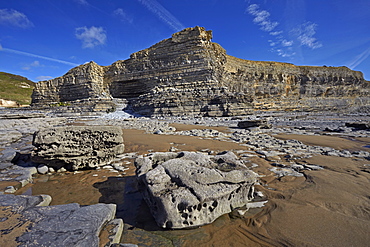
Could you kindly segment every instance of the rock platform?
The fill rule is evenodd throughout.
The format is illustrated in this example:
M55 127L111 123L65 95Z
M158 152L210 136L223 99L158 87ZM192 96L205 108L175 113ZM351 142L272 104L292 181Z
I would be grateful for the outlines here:
M46 195L36 196L28 196L0 195L1 225L9 225L8 230L2 229L3 238L7 238L7 234L19 236L16 238L17 246L27 246L31 247L46 246L99 246L99 236L105 226L111 225L112 229L109 233L109 239L105 246L109 246L114 243L118 243L122 234L123 226L123 221L115 219L116 204L99 204L87 206L81 206L76 203L53 206L48 206L51 201L51 197ZM25 232L17 233L17 228L24 228Z

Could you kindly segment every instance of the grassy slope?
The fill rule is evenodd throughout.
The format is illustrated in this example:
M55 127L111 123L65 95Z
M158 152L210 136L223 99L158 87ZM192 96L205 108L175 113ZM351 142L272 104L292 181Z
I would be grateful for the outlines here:
M19 103L19 104L26 105L31 103L31 96L35 83L31 81L24 77L3 72L0 72L0 99L3 99L15 101Z

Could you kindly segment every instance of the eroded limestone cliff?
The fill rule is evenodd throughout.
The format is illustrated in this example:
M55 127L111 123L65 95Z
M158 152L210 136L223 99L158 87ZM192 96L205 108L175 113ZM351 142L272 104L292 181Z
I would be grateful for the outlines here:
M213 116L226 116L247 114L255 110L336 110L369 105L369 82L365 81L361 72L353 71L345 67L324 67L296 66L292 64L273 62L259 62L240 59L227 55L225 50L219 45L211 41L212 33L200 27L195 27L173 34L171 38L162 41L147 49L132 54L129 59L118 61L109 66L103 67L93 62L76 67L61 77L37 83L32 98L32 104L36 106L68 102L72 104L84 102L109 102L112 98L122 98L127 99L129 108L140 114L148 116L182 115Z

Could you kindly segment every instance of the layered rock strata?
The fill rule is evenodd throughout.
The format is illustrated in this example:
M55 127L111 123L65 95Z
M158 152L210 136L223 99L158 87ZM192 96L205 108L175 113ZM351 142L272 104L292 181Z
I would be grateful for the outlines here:
M115 126L69 126L65 127L56 127L44 129L34 133L33 144L36 148L32 153L32 161L39 163L44 163L57 170L63 167L69 170L76 170L86 168L94 168L108 164L118 155L123 153L124 149L122 129Z
M179 153L155 153L146 157L138 157L135 162L137 176L142 186L142 191L145 199L158 225L164 228L176 229L194 227L210 223L222 215L231 212L233 209L244 206L253 198L254 184L256 181L256 174L245 167L236 157L232 152L229 152L211 157L203 153L187 152Z
M71 70L64 76L47 81L37 83L32 98L32 105L37 106L62 102L73 102L88 98L92 102L103 99L108 103L111 97L128 99L129 108L140 114L148 116L179 116L184 114L198 116L222 116L243 115L255 110L338 110L361 106L369 106L370 87L369 82L365 81L361 72L353 71L345 67L333 67L297 66L288 63L268 62L259 62L240 59L227 55L225 50L219 45L211 41L212 33L200 27L195 27L173 34L171 38L162 41L147 49L132 54L129 59L116 62L109 66L105 67L100 66L93 62L79 66Z

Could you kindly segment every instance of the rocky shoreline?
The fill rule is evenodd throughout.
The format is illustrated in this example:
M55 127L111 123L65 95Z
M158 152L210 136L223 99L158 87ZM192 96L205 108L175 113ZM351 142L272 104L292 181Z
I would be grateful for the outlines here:
M160 150L160 144L149 149L137 139L141 134L148 143L154 140L168 140L167 151L178 154L185 151L195 151L207 156L213 156L223 151L233 151L238 157L240 164L258 174L256 185L256 191L252 193L255 200L250 202L249 209L238 206L230 212L223 213L238 222L242 219L257 220L258 216L277 202L277 193L287 198L287 191L297 190L313 179L315 174L330 172L341 168L334 168L332 163L313 162L320 156L324 160L345 160L357 163L356 167L357 176L369 179L370 168L369 137L369 114L347 114L327 112L258 112L252 115L237 117L201 117L197 118L183 117L153 118L139 117L120 111L112 113L91 115L77 114L64 114L23 109L1 109L0 127L0 187L2 195L2 214L6 214L0 224L3 239L8 239L13 245L17 241L27 246L35 239L45 243L55 242L58 236L51 232L43 238L33 234L56 223L50 222L44 212L48 210L55 215L60 211L71 210L78 216L87 220L96 218L95 212L101 211L100 206L112 204L107 212L99 216L100 222L98 227L93 223L89 223L95 230L82 229L76 239L81 238L85 233L92 234L91 246L98 246L99 238L103 242L103 228L108 226L107 222L114 221L116 235L104 240L107 246L111 246L115 243L131 243L146 246L157 243L173 246L188 246L196 240L195 234L201 231L208 236L213 234L211 229L218 224L230 226L224 215L209 226L191 230L183 230L173 233L163 232L142 216L139 209L128 209L127 202L144 206L135 177L133 163L139 157L149 157ZM66 182L74 176L85 176L89 172L69 171L50 167L31 159L31 154L35 148L32 144L35 132L39 130L81 125L86 126L115 126L119 129L123 129L123 139L126 153L118 154L109 162L94 172L100 180L96 183L103 196L96 202L109 203L86 206L82 203L34 207L38 204L11 211L18 202L11 204L14 199L11 194L23 194L33 187L37 187L42 176L63 178ZM37 211L40 216L34 217L31 226L16 234L18 228L6 225L15 214L31 215ZM265 234L257 232L264 228L263 223L258 230L252 227L243 241L281 246ZM238 122L262 120L269 125L238 128ZM369 213L361 210L363 223L368 225ZM204 148L194 146L193 142L205 141ZM281 237L292 244L296 243L287 234ZM269 203L261 209L259 202L267 199ZM113 188L119 185L122 177L122 192ZM125 130L139 131L130 136ZM116 185L109 183L109 178L118 181ZM152 239L144 245L142 238ZM359 233L359 239L363 240L367 238ZM365 205L370 202L366 199L361 199ZM287 183L288 190L280 187ZM102 183L109 184L102 189ZM123 219L124 227L118 221ZM369 185L368 180L361 185ZM69 224L76 224L68 219ZM18 216L18 220L26 216ZM257 236L257 240L251 236ZM121 194L120 199L116 196Z

